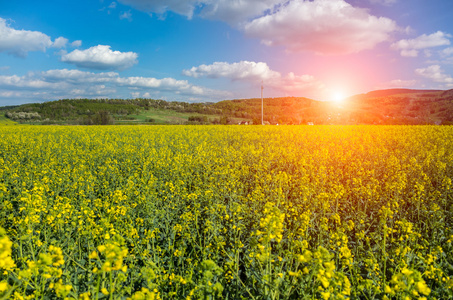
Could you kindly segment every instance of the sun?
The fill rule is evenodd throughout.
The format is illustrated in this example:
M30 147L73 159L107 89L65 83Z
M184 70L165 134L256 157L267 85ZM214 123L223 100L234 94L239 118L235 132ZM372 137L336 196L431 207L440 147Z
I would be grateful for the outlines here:
M340 91L333 91L331 95L331 99L332 101L337 103L341 103L345 97L343 93Z

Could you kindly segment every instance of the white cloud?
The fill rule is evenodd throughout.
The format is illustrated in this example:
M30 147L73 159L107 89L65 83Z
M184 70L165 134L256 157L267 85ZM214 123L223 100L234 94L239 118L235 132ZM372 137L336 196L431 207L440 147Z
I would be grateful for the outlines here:
M36 31L22 30L18 30L11 28L9 24L7 24L6 20L0 17L0 52L6 52L13 55L21 57L26 57L28 52L33 51L40 51L45 52L47 48L52 47L52 42L50 37L43 33Z
M77 49L69 53L62 56L61 59L64 62L70 63L82 68L105 70L122 70L130 67L137 63L137 53L131 52L112 51L108 45L98 45L85 50L79 50Z
M184 70L183 75L197 78L202 77L216 78L223 77L233 80L247 80L258 81L281 77L281 74L275 71L272 71L266 63L260 62L242 61L237 63L215 62L210 65L201 65L197 67L193 67L189 70Z
M151 94L148 92L143 93L137 92L132 92L130 93L133 99L134 98L153 98L152 94Z
M451 35L445 33L440 31L434 33L429 35L424 34L414 39L404 39L392 44L391 48L395 50L401 50L400 55L408 57L417 57L419 52L418 50L423 49L441 46L450 45L449 37L451 37Z
M118 0L122 3L143 11L163 15L169 11L186 16L190 20L196 12L202 18L223 21L245 32L248 37L259 38L265 45L281 45L292 51L312 51L325 54L337 54L352 53L373 48L376 44L388 40L391 33L399 29L394 21L388 18L370 15L366 9L353 7L344 0L152 0ZM374 0L384 4L392 4L397 0Z
M198 10L201 17L214 20L221 20L235 26L254 17L260 16L265 12L274 8L274 6L281 4L284 0L155 0L151 1L147 0L118 0L122 3L133 7L139 10L149 13L154 13L162 15L169 11L185 16L190 20L193 16L195 11Z
M164 14L168 11L172 11L178 14L184 15L190 19L192 18L194 10L198 2L203 2L196 0L155 0L151 1L147 0L118 0L122 3L133 7L139 10L144 11L150 13Z
M109 72L95 73L82 71L78 70L58 69L46 71L40 73L44 80L51 82L66 82L72 84L100 83L104 83L111 82L115 80L119 77L119 74L115 72Z
M234 26L236 26L243 22L255 17L261 16L267 10L271 11L278 5L282 3L282 0L217 0L215 1L203 1L204 3L203 8L200 13L201 16L208 19L220 20L228 23Z
M119 18L122 19L127 19L128 21L132 21L132 15L130 11L131 10L127 11L126 11L121 14L120 14Z
M413 49L407 50L409 49L405 49L401 50L400 54L402 55L400 56L407 57L417 57L419 52L417 50Z
M52 47L57 48L61 48L65 47L68 42L68 39L67 39L63 37L59 37L53 42Z
M397 79L389 82L388 86L393 87L409 87L413 86L418 82L415 80L405 80Z
M171 78L167 78L159 79L148 77L123 77L125 78L118 77L115 81L120 85L124 86L144 88L155 88L168 89L166 90L173 89L187 89L192 86L185 80L178 80Z
M73 41L71 44L71 46L76 47L80 47L82 45L82 41L80 40L75 40L77 41Z
M428 58L432 56L432 51L427 49L426 48L423 52L426 58L427 57Z
M108 7L108 8L113 9L115 9L117 5L117 3L116 2L112 2Z
M132 99L133 98L139 98L140 96L140 92L131 92Z
M194 85L185 80L179 80L172 78L165 78L161 79L146 77L121 77L117 72L106 72L96 73L77 70L59 69L40 72L31 72L23 76L11 75L13 76L0 76L0 94L13 96L20 94L21 101L28 98L34 101L53 100L65 98L83 97L87 98L98 97L112 98L125 97L129 97L132 90L140 95L145 95L150 92L157 93L164 93L172 98L181 100L189 96L201 99L220 100L233 95L229 92L216 90Z
M279 7L275 12L256 19L246 24L243 28L247 36L261 39L264 44L271 46L284 46L290 51L313 51L320 54L342 54L353 53L372 48L378 44L389 39L389 35L398 29L396 24L392 19L370 15L366 9L355 8L343 0L321 0L303 1L291 1L286 5Z
M205 96L212 96L216 97L223 96L231 96L231 93L222 91L218 91L194 85L190 84L187 80L177 80L173 78L167 78L159 79L147 77L119 77L114 80L116 85L132 88L151 89L155 89L161 91L170 91L176 94L188 95Z
M370 0L371 3L376 3L388 6L395 4L398 1L396 0Z
M0 88L23 89L31 89L35 90L44 89L49 89L62 88L62 86L55 83L48 82L39 78L35 78L29 75L27 76L21 76L13 75L11 76L0 76Z
M258 62L242 61L237 63L215 62L210 65L202 65L183 71L183 75L194 77L223 78L227 78L233 81L237 81L242 80L247 81L253 84L258 84L262 81L264 81L265 86L283 92L295 94L311 89L321 89L324 87L322 83L314 78L313 76L307 75L298 76L291 72L284 76L282 76L279 72L271 70L267 64L263 62Z
M453 87L453 77L449 75L444 72L439 65L432 65L425 68L420 68L415 70L416 74L421 76L432 80L432 81L445 84L446 87Z
M310 90L321 90L325 88L324 84L311 75L300 75L302 76L295 75L292 71L285 76L280 78L280 80L268 82L270 83L266 84L277 90L281 90L285 92L289 93L293 95L298 95L303 92Z
M453 47L448 47L450 48L446 48L441 51L440 52L441 56L446 57L453 55Z

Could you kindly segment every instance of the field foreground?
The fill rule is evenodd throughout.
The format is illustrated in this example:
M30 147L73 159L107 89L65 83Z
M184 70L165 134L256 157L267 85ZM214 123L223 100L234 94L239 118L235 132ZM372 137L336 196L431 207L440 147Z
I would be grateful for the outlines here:
M89 299L347 299L446 299L453 297L453 127L427 126L122 126L96 127L31 127L5 126L0 128L0 228L0 299L50 298Z

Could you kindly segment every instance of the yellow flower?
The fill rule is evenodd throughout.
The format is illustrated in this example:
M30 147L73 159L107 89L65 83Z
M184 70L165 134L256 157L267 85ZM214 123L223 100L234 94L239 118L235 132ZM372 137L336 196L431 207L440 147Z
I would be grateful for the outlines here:
M85 292L87 293L83 293L79 295L79 300L90 300L91 292Z
M419 292L427 296L428 295L429 295L431 291L430 289L423 280L422 281L418 281L416 284L416 287Z
M318 275L318 279L320 280L323 287L325 288L329 287L330 284L328 279L326 277Z
M385 285L384 292L389 294L394 292L392 290L388 285L387 285Z
M12 270L16 265L11 257L12 252L11 247L12 247L12 243L6 234L5 230L4 229L0 227L0 269L4 269L8 271Z
M2 292L6 291L8 287L8 283L6 281L2 281L1 283L0 281L0 292Z

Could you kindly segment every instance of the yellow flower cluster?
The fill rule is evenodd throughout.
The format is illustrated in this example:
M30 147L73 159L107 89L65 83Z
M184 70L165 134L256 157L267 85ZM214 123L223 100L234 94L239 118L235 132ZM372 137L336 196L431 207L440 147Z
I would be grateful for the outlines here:
M385 293L392 296L398 295L404 299L415 299L426 300L426 296L427 296L431 293L431 289L427 286L426 282L422 278L420 272L404 268L399 274L393 275L389 285L385 285ZM389 297L385 296L386 300Z
M105 245L101 245L96 248L103 256L105 258L102 263L101 271L105 272L109 272L121 270L123 273L127 272L127 266L123 264L123 259L127 256L128 252L128 248L121 247L121 242L113 241L109 239ZM90 254L89 258L93 259L99 257L95 251Z
M13 269L16 266L14 262L11 257L12 250L11 252L12 243L3 228L0 228L0 271L2 270L9 271Z

